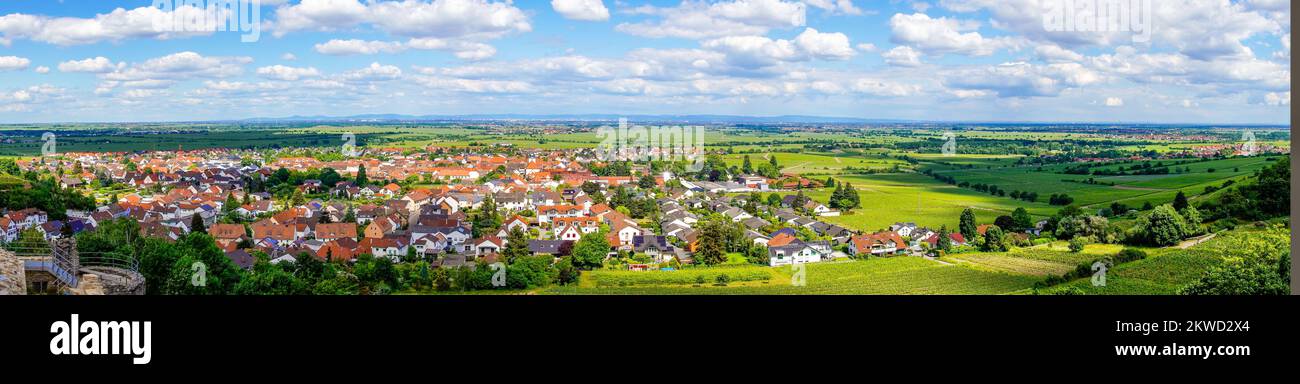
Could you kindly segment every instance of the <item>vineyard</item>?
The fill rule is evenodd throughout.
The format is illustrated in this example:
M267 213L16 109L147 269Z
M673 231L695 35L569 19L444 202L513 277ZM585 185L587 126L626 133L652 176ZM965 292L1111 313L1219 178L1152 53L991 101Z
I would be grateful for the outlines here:
M1038 278L1030 276L988 271L956 265L945 265L934 261L910 257L878 258L865 261L852 261L806 264L802 278L803 286L795 285L799 277L791 267L747 267L769 271L770 279L744 281L723 286L714 285L712 280L705 284L669 284L618 286L584 283L577 286L551 288L544 293L567 294L705 295L832 294L1006 294L1029 289ZM621 278L622 272L592 271L585 279L609 281L603 274L615 273ZM646 278L650 280L678 281L694 280L694 276L687 278ZM729 269L700 269L716 276L714 270L725 271Z
M1206 272L1230 259L1263 254L1275 254L1290 247L1289 230L1272 228L1267 230L1234 231L1185 250L1169 249L1162 253L1153 253L1149 258L1116 266L1106 274L1106 286L1094 286L1089 279L1082 279L1048 289L1045 293L1052 293L1070 290L1095 295L1167 295L1176 294L1179 288L1197 279Z

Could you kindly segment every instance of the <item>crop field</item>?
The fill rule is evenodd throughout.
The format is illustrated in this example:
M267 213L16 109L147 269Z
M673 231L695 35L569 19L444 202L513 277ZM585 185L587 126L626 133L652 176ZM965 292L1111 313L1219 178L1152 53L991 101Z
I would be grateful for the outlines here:
M1033 215L1046 217L1057 210L1044 202L1033 203L1002 197L997 197L971 190L945 184L923 175L906 173L908 174L888 174L835 176L838 181L850 183L859 191L862 207L837 217L822 217L824 221L855 229L873 231L885 228L896 222L907 221L934 228L944 225L955 229L962 210L972 207L986 222L999 215L1009 214L1017 208L1024 207ZM830 189L806 190L805 195L824 204L829 199Z
M587 281L575 287L555 287L542 292L553 294L682 294L704 295L739 294L749 295L784 294L1008 294L1026 290L1038 281L1037 277L989 271L957 265L946 265L933 261L912 257L876 258L864 261L848 261L805 264L804 286L793 285L792 267L767 268L773 273L773 279L716 286L711 281L705 284L668 284L652 286L610 287L592 287ZM597 280L608 271L592 271L582 278Z
M1212 268L1223 264L1228 257L1238 257L1248 254L1258 254L1260 249L1273 250L1290 249L1289 230L1283 229L1256 230L1248 229L1232 231L1220 234L1215 238L1187 249L1166 248L1155 251L1148 250L1149 258L1115 266L1107 272L1105 286L1094 286L1089 279L1082 279L1050 288L1043 292L1050 293L1070 289L1077 289L1085 294L1106 295L1174 295L1179 288L1196 280Z
M1082 252L1074 253L1063 247L1065 242L1060 242L1041 246L1013 249L1009 252L1001 253L965 253L946 256L944 260L959 263L969 263L982 267L1008 272L1040 276L1059 275L1074 269L1080 264L1089 263L1119 253L1124 247L1119 245L1097 244L1088 245Z

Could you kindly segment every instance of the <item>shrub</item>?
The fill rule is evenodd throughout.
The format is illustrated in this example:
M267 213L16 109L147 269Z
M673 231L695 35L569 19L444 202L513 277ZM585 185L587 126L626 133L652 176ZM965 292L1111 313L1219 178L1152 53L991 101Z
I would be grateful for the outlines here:
M1076 253L1082 252L1087 244L1085 240L1081 238L1076 237L1076 238L1070 240L1068 246L1070 251Z

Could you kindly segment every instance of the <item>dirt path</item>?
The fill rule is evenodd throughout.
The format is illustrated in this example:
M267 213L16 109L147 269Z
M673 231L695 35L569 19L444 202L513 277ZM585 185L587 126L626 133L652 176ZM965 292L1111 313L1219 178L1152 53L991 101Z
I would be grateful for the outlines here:
M1211 234L1200 237L1186 240L1176 246L1179 249L1185 250L1193 246L1201 244L1214 238L1218 235L1216 234Z

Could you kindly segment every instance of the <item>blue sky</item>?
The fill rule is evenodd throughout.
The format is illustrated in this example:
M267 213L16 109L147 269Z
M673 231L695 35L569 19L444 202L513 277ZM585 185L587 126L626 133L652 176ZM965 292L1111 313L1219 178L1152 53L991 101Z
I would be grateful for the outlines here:
M0 123L91 121L175 121L304 115L529 113L808 115L927 120L1086 121L1288 124L1290 117L1290 3L1277 0L1217 0L1154 1L1151 10L1137 9L1155 25L1149 41L1139 42L1131 32L1045 31L1043 16L1056 0L721 0L711 1L561 0L505 1L474 0L262 0L259 41L244 43L237 32L180 33L158 29L150 20L167 12L206 12L190 8L152 8L154 1L8 0L0 4Z

